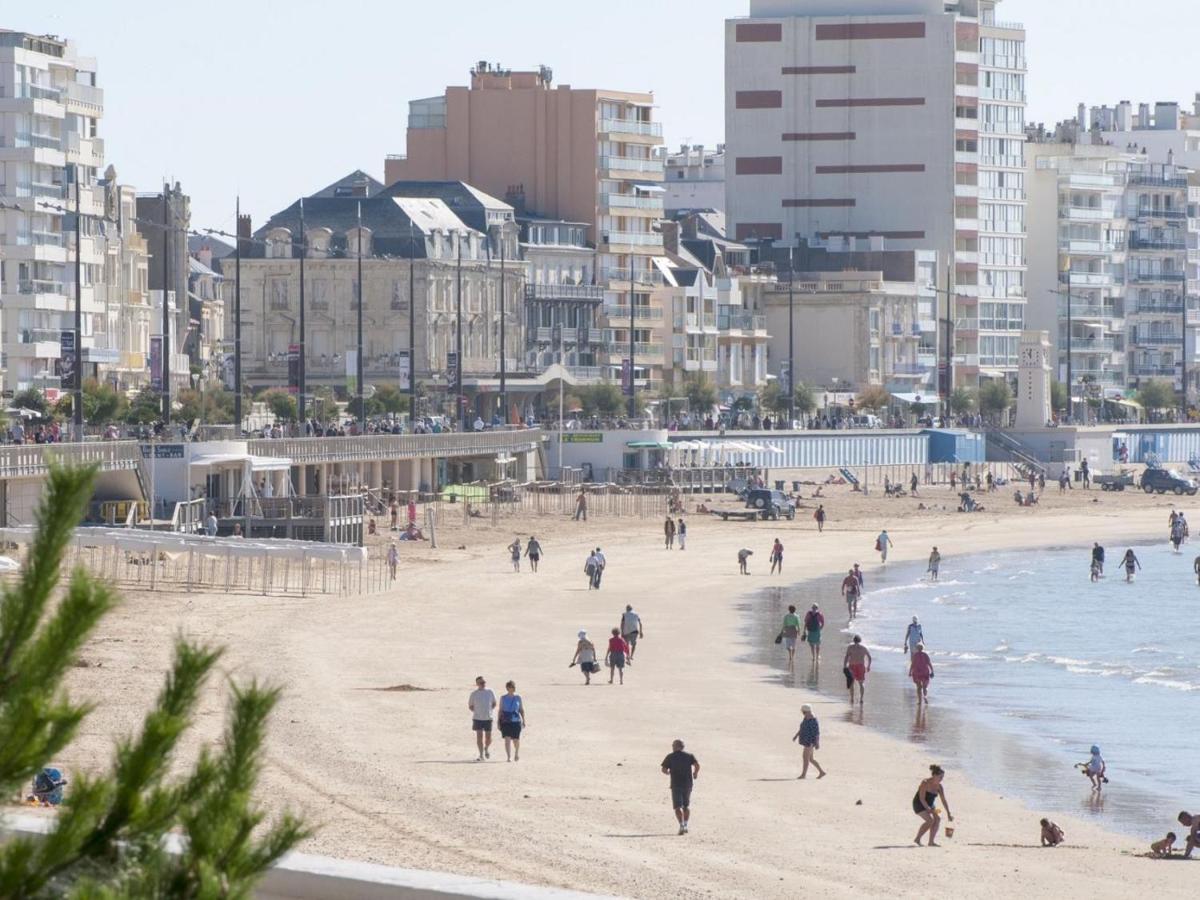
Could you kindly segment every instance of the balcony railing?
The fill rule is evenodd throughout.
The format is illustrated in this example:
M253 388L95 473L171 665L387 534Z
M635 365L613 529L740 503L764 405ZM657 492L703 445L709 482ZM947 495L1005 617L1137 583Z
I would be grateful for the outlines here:
M1131 249L1174 250L1187 250L1187 245L1183 238L1176 239L1147 237L1134 234L1129 237L1129 244Z
M1156 207L1140 207L1136 210L1135 217L1140 218L1160 219L1168 221L1185 221L1187 217L1186 211L1179 209L1167 209Z
M1137 345L1178 345L1182 343L1182 339L1180 335L1159 333L1159 334L1139 332L1135 330L1130 337L1130 343Z
M1174 376L1177 370L1174 364L1169 365L1147 364L1135 364L1131 367L1134 374L1138 376Z
M0 98L10 96L15 99L23 99L46 100L56 102L61 100L61 93L59 89L25 83L14 85L11 89L11 96L8 89L0 89Z
M93 86L72 82L67 84L66 95L68 101L97 107L103 106L103 90Z
M51 294L66 295L66 283L53 281L37 279L30 280L21 280L18 284L18 292L21 294Z
M746 312L738 312L736 313L721 313L718 318L718 327L722 330L739 330L766 331L765 316Z
M635 355L641 357L662 357L664 349L664 345L660 343L635 342L634 349Z
M640 306L634 306L634 320L663 320L663 311L660 307ZM604 313L610 320L614 319L619 320L623 319L628 320L630 313L629 305L604 306Z
M1103 353L1112 352L1115 348L1115 342L1110 339L1072 339L1068 348L1068 341L1064 338L1059 338L1058 349L1064 352L1069 349L1072 354L1081 353Z
M1128 177L1128 183L1132 185L1185 188L1188 186L1187 176L1172 176L1168 177L1160 174L1144 173L1131 173Z
M1139 271L1133 272L1130 276L1130 281L1137 283L1181 283L1185 281L1186 276L1184 272L1147 272Z
M1113 277L1111 273L1095 272L1088 272L1073 270L1066 273L1061 273L1059 277L1059 283L1082 287L1099 287L1108 286L1113 283Z
M648 173L661 173L665 170L661 160L611 156L601 156L599 162L602 169L643 172Z
M630 208L654 211L661 211L663 207L662 197L640 197L630 194L623 194L608 192L600 195L601 205L611 208Z
M600 121L600 131L658 137L662 135L662 123L625 119L605 118Z
M628 232L612 231L601 234L602 243L612 245L649 246L662 247L662 235L650 232Z
M653 285L658 285L662 283L661 275L655 270L636 270L631 274L634 284ZM626 267L606 267L601 270L601 277L608 281L629 283L630 273Z
M17 334L18 342L27 344L32 343L51 342L57 345L61 340L62 329L45 329L33 328L31 329L21 329Z
M603 301L605 291L603 287L598 285L542 284L526 284L525 289L525 297L527 301L536 300L556 301L560 300Z

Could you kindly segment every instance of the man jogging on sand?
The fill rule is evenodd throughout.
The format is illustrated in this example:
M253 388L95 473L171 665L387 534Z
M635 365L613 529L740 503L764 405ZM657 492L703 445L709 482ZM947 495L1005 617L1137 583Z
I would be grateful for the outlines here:
M481 675L475 679L476 689L469 695L468 706L472 713L473 727L476 738L478 753L477 761L482 761L486 758L490 758L490 746L492 738L492 714L497 705L496 697L491 690L487 689L485 680Z
M853 641L847 648L843 664L846 671L851 704L854 700L854 683L857 682L859 689L859 705L863 704L865 689L865 680L871 668L872 658L868 650L863 646L859 635L854 635Z
M672 804L679 827L679 836L688 834L690 814L690 797L694 782L699 777L700 765L695 755L684 751L684 741L676 739L672 745L672 752L665 757L661 765L662 773L670 776Z

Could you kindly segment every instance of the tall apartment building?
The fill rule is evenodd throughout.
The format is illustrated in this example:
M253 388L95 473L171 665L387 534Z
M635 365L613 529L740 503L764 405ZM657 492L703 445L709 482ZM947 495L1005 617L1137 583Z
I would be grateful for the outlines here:
M75 190L69 182L78 177L84 232L82 238L82 342L85 367L99 361L91 355L97 322L106 313L94 287L102 277L103 259L96 224L104 213L102 189L97 185L105 153L97 129L103 113L103 94L96 84L96 61L80 56L72 43L58 38L0 29L0 203L0 254L3 258L3 280L0 284L0 304L3 308L4 391L13 392L34 388L56 399L61 383L60 361L63 329L74 331L75 241L66 207L74 208Z
M1168 380L1178 389L1185 352L1191 390L1197 383L1197 328L1200 324L1200 303L1196 280L1188 265L1189 240L1194 238L1188 214L1189 171L1179 166L1150 162L1145 154L1110 143L1029 143L1028 158L1030 256L1029 261L1030 325L1055 335L1056 379L1068 381L1068 348L1073 393L1078 399L1118 398L1150 379ZM1070 290L1069 316L1066 294Z
M587 224L589 240L598 254L595 272L607 294L599 322L606 342L595 360L609 378L619 379L630 341L628 308L631 294L634 308L635 376L641 387L660 382L664 358L661 278L651 261L664 252L660 233L653 227L663 214L663 161L653 153L661 143L661 126L653 120L653 94L552 85L552 70L512 71L481 61L471 72L470 87L448 87L443 95L410 102L406 154L385 159L386 181L464 180L532 215Z
M1025 305L1024 143L1025 69L1023 26L997 20L994 0L750 0L750 16L726 23L726 136L733 169L727 173L726 211L735 239L786 242L845 238L864 248L881 237L889 249L932 249L940 260L954 260L951 313L955 321L955 380L1015 376ZM948 315L944 294L940 316Z

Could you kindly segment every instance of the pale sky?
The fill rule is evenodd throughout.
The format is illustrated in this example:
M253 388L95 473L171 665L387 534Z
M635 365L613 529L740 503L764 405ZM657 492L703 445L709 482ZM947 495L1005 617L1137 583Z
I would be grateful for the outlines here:
M106 106L100 132L121 180L147 192L159 188L164 177L179 180L192 198L193 225L233 231L235 195L259 226L272 212L358 167L381 178L384 154L403 151L408 100L442 93L447 84L466 84L470 67L481 58L515 69L549 65L559 85L654 91L668 146L723 141L723 19L747 13L749 0L457 0L451 3L368 0L212 0L194 4L143 0L5 0L0 5L0 27L71 37L85 55L97 57ZM1076 105L1177 99L1190 106L1200 79L1195 57L1200 28L1200 2L1187 0L1004 0L997 18L1024 22L1028 30L1028 120L1052 122L1073 115Z

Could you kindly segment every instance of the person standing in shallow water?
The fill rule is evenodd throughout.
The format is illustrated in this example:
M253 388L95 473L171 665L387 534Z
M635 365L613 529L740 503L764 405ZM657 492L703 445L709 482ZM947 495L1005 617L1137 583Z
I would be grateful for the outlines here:
M1135 574L1135 569L1140 570L1140 563L1133 551L1130 547L1125 553L1122 559L1122 565L1125 569L1127 582L1132 582Z
M859 688L859 705L863 704L865 697L865 680L871 668L872 660L871 654L862 644L860 636L856 634L846 651L843 662L844 668L848 674L848 685L851 703L854 703L854 684L857 683Z

